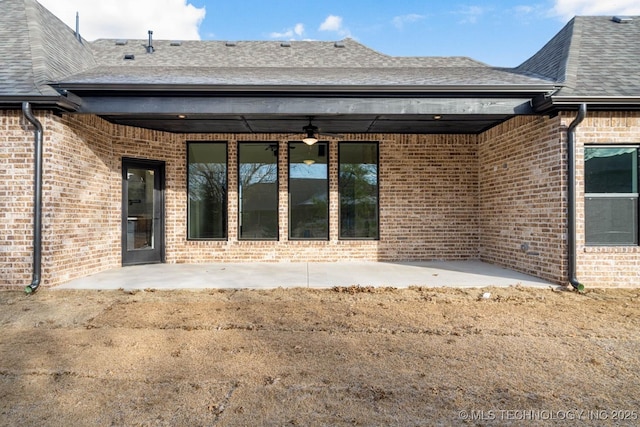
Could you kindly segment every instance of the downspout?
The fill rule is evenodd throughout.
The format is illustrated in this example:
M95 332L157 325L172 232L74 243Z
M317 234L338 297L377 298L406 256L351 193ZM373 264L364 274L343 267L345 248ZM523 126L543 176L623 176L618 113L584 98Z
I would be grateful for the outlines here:
M24 116L35 128L34 133L34 198L33 221L33 255L32 280L31 284L25 287L25 294L31 294L37 290L41 281L42 239L42 204L43 158L43 129L42 125L35 117L32 112L29 102L22 102L22 108Z
M576 128L585 118L587 111L587 103L582 103L579 107L578 114L568 127L567 134L568 175L567 195L568 205L568 213L567 217L568 227L568 279L573 288L580 291L584 290L584 285L580 284L577 278L577 267L576 259L577 255L576 240L576 183L575 154Z

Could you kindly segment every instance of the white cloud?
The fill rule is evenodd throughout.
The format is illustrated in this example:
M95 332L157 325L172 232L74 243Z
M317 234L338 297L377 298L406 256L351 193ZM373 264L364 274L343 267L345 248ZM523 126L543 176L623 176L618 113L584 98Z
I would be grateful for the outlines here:
M401 29L403 28L405 24L412 23L425 19L425 15L413 14L406 14L408 15L397 16L392 19L392 23L396 28Z
M322 23L319 28L319 31L326 31L335 32L339 35L343 37L351 37L350 31L344 27L343 28L342 17L334 15L329 15Z
M479 17L483 15L485 11L482 7L476 6L465 6L456 13L463 16L462 20L459 22L464 24L469 23L473 24L477 23Z
M320 24L319 31L340 31L342 27L342 17L333 15L329 15L321 25Z
M637 0L609 0L605 1L601 0L555 0L555 4L551 12L565 20L570 19L577 15L640 15L640 2Z
M297 36L298 37L302 37L304 33L304 26L302 23L298 23L292 28L290 28L282 32L273 32L269 34L270 37L276 39L293 39Z
M196 8L186 0L120 0L98 1L76 0L37 0L45 7L73 29L75 29L75 22L76 12L80 13L80 33L86 40L94 40L100 38L119 38L146 39L148 30L153 30L155 39L200 40L199 27L205 16L205 8Z
M513 8L517 15L526 15L531 13L535 11L535 8L531 6L527 5L519 5Z
M269 35L270 38L279 39L288 39L292 38L294 34L293 30L290 29L282 32L271 32Z

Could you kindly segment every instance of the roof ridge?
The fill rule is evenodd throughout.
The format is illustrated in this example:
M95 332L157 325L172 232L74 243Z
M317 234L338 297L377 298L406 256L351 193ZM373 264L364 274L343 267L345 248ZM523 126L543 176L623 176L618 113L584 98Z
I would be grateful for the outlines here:
M46 62L42 51L40 23L35 8L37 8L37 2L34 0L23 0L26 20L26 26L28 34L28 44L31 61L31 72L33 76L34 89L42 95L46 95L41 88L46 85L46 78L44 77L46 69ZM40 43L34 43L35 40Z
M582 38L584 26L583 22L584 18L577 16L573 18L573 27L572 36L569 41L567 48L567 53L565 58L564 71L564 78L562 82L567 89L575 89L579 67L581 44L582 46Z
M563 83L566 81L567 63L574 33L575 19L574 17L540 49L521 64L513 69L515 72L527 75L550 79L558 83Z
M28 42L34 87L42 95L53 95L57 97L58 93L48 84L72 72L80 72L95 65L95 60L91 52L87 47L84 40L78 41L73 30L47 9L35 0L21 0L24 4L24 8L27 25ZM72 41L73 45L63 42Z

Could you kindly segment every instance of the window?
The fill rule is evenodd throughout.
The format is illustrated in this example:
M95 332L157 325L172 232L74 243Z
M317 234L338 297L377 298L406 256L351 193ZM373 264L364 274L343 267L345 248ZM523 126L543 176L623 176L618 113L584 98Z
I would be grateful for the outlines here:
M311 146L305 144L301 142L290 142L289 147L289 239L304 239L328 240L329 236L328 185L328 144L324 142L318 142Z
M364 143L343 142L339 143L339 181L340 211L340 239L375 239L379 238L378 215L378 144L369 142Z
M209 143L193 142L188 144L187 153L188 173L188 222L187 226L189 239L225 239L227 234L227 148L226 143Z
M586 243L593 245L638 245L638 147L586 147L585 152L585 217Z
M278 147L277 143L262 142L258 143L243 143L238 144L239 185L238 189L239 197L239 239L274 240L278 239Z

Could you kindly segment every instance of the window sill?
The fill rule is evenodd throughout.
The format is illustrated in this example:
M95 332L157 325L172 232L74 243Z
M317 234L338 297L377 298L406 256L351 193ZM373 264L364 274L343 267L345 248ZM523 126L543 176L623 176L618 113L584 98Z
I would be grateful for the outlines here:
M632 245L627 246L584 246L584 253L640 253L640 246Z

